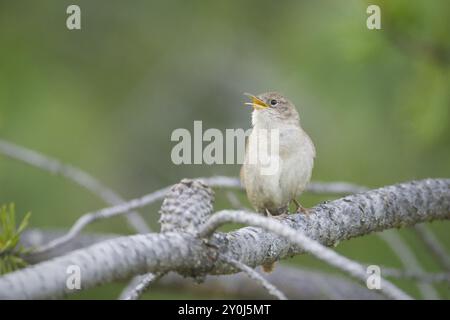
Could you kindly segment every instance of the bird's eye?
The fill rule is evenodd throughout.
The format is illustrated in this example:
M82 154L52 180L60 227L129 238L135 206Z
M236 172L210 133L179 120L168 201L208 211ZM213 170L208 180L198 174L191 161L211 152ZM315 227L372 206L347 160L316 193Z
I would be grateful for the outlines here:
M270 100L270 105L272 106L276 106L278 103L278 101L274 99Z

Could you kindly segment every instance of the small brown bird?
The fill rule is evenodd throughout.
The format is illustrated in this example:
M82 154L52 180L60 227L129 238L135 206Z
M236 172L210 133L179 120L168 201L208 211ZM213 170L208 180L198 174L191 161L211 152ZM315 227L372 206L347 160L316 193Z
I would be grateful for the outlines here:
M253 107L252 118L253 128L247 142L244 164L241 169L241 181L246 190L249 201L258 212L270 216L274 215L287 214L290 202L293 201L301 211L306 212L296 199L304 190L311 177L315 155L315 147L307 133L301 128L299 115L294 105L287 99L275 91L256 96L247 94L253 101L245 104ZM273 263L263 267L267 272L273 267Z
M246 190L249 201L258 212L269 215L278 215L288 212L288 204L293 201L302 209L296 199L304 190L311 177L315 153L315 148L310 138L301 127L298 113L294 105L279 93L269 92L256 96L247 94L253 101L245 104L253 106L252 121L253 128L247 142L245 158L241 171L241 181ZM267 161L262 160L272 160L272 170L268 170Z

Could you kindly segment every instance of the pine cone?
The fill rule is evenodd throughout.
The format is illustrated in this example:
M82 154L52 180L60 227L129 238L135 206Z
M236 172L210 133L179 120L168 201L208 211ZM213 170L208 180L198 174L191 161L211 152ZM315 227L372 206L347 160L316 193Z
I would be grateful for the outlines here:
M177 230L181 230L193 233L197 231L198 227L204 223L207 217L211 215L213 211L214 193L212 189L199 180L184 179L180 182L172 187L166 196L161 207L160 212L161 216L159 221L161 224L161 232L165 232Z

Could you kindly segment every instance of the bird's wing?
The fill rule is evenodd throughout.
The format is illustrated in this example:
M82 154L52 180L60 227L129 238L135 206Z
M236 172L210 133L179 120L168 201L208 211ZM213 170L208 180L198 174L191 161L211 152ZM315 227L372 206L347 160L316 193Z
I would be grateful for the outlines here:
M246 136L245 143L245 151L244 162L241 167L240 171L240 175L241 185L245 187L245 180L244 167L247 155L248 142L249 138L247 137Z
M245 182L244 171L244 165L242 165L240 171L240 179L242 186L245 186Z
M305 132L304 133L305 135L307 140L308 140L312 148L313 154L313 158L317 157L316 156L316 149L314 143L313 144L312 140L309 135Z

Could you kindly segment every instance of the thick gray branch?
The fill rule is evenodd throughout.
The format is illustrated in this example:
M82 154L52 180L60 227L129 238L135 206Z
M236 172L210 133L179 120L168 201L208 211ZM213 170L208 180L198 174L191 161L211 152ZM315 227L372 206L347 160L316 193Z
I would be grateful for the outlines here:
M143 273L176 271L184 275L221 274L235 273L237 270L217 259L219 253L225 254L251 267L274 261L303 252L298 246L293 246L284 238L258 228L248 227L224 234L215 234L213 243L208 243L187 232L170 232L159 234L136 235L109 240L49 261L3 276L0 280L0 298L48 298L57 296L71 291L66 289L67 267L75 264L81 267L82 284L85 288ZM335 245L340 241L391 228L408 226L427 221L450 218L450 179L427 179L382 188L350 196L314 207L309 215L295 214L280 220L285 224L300 231L308 237L328 246Z
M375 290L370 290L342 277L335 276L320 272L278 265L272 273L266 275L267 279L276 286L282 288L289 299L383 299ZM189 278L185 278L174 273L170 273L153 285L159 288L166 288L201 294L210 294L219 293L231 296L245 298L271 298L270 294L262 290L259 285L242 273L223 276L208 276L203 283L199 284ZM435 273L413 272L381 266L383 276L408 279L425 282L450 282L450 273ZM119 237L117 234L80 234L70 243L59 250L53 252L53 256L44 258L44 260L62 255L70 251L86 247L99 242ZM50 230L28 229L21 235L21 243L26 247L39 246L63 235L66 231L60 230ZM145 278L147 274L143 276L137 276L123 292L120 299L127 297Z
M267 279L277 287L281 287L289 299L382 299L381 295L372 290L367 289L347 279L325 273L278 265L272 273L266 275ZM171 273L158 281L154 286L178 290L184 290L201 294L210 294L219 293L231 296L245 298L271 298L272 296L261 289L259 285L242 273L225 276L208 276L203 283L199 284L190 279ZM44 258L44 260L55 257L74 250L86 247L99 242L119 237L117 234L81 234L59 251L53 251L54 256ZM63 235L65 232L61 230L50 230L28 229L21 235L21 243L26 247L32 247L39 246ZM450 281L450 276L446 274L411 274L401 270L382 267L383 275L416 279L433 282ZM150 279L156 275L150 274L142 276L136 276L123 291L119 299L125 299L140 283L145 282L147 275Z
M253 226L262 228L267 231L272 232L277 235L281 236L292 244L299 246L300 250L310 253L319 259L345 272L364 283L367 281L367 274L365 268L360 264L347 258L324 246L318 242L307 237L303 233L276 220L252 213L225 211L216 214L203 225L199 231L199 236L209 236L215 230L223 224L232 222L248 224ZM380 290L388 297L395 299L412 299L407 294L403 292L393 284L387 280L383 280Z
M311 209L309 215L297 214L291 215L281 221L294 228L301 231L308 237L328 246L335 246L341 241L383 230L409 226L422 222L446 219L450 219L450 179L425 179L386 187L347 197L319 205ZM282 258L304 252L298 248L290 246L288 241L280 237L257 228L249 227L223 235L221 241L227 243L227 248L237 255L233 256L248 265L253 266L272 262ZM218 268L217 273L225 271Z

